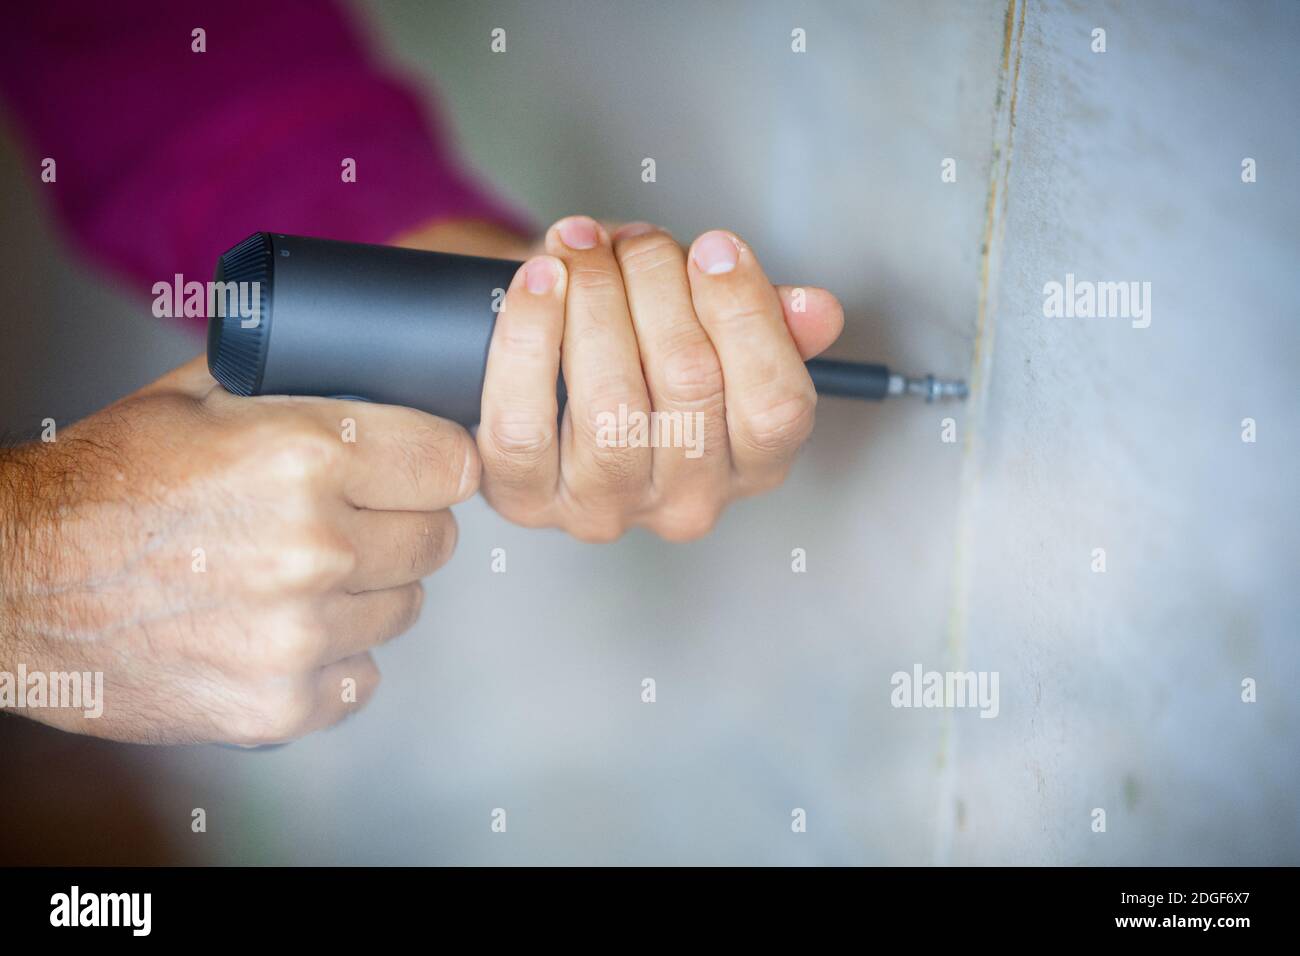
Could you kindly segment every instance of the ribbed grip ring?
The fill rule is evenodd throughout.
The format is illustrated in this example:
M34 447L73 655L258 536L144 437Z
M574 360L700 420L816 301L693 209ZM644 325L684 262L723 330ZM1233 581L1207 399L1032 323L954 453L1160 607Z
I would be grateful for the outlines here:
M256 395L260 388L271 326L271 287L273 272L273 254L271 234L258 231L223 254L219 260L215 277L216 281L230 283L259 282L258 324L250 328L242 327L246 317L238 315L219 315L217 310L209 317L207 354L209 370L216 380L231 393L239 395Z

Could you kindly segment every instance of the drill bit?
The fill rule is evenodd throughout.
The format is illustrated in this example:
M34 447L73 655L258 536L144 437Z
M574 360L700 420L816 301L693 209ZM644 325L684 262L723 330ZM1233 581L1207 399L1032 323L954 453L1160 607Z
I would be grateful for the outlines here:
M922 396L928 402L950 399L963 400L969 395L966 381L957 379L941 379L929 374L918 377L905 376L891 371L887 366L822 359L813 359L806 364L819 394L875 400L904 395Z
M924 396L926 403L949 398L963 400L969 395L965 380L939 379L929 373L923 377L908 377L891 372L888 392L890 396L908 394Z

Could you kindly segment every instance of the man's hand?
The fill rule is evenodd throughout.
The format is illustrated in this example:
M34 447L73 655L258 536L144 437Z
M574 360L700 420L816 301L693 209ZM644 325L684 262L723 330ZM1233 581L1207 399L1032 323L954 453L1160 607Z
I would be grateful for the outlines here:
M812 428L817 394L803 363L833 342L844 325L840 304L825 289L772 287L749 246L729 232L713 231L698 237L687 254L668 233L646 223L627 224L612 234L590 218L562 219L546 233L544 255L526 261L508 290L490 348L478 435L485 498L505 517L524 526L559 526L585 541L611 542L631 526L645 526L671 540L689 540L707 533L730 500L779 486ZM568 399L560 422L555 385L561 362Z
M98 720L69 709L35 709L21 712L64 729L121 740L148 742L224 741L250 745L284 741L337 722L367 702L380 677L368 649L407 630L419 615L423 594L419 581L450 558L457 530L448 506L470 497L478 486L479 460L471 437L457 425L410 409L325 399L234 398L216 385L200 358L130 397L58 433L57 440L0 452L0 671L104 673L104 713Z

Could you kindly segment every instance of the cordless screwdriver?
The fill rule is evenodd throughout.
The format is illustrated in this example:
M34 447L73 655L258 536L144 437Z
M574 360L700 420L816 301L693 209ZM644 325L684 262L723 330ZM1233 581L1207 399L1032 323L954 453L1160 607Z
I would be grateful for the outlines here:
M209 370L220 384L236 395L291 394L352 398L413 407L469 426L478 422L486 360L496 314L520 262L258 232L221 255L214 280L218 306L242 301L248 308L221 307L210 310L207 351ZM818 393L871 400L911 394L933 400L967 397L964 381L897 375L883 365L816 359L806 364Z

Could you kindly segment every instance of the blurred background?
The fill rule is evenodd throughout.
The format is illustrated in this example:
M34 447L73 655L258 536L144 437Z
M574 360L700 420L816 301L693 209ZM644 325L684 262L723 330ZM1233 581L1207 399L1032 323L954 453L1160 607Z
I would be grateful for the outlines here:
M684 240L718 225L747 236L775 281L826 285L845 302L849 325L833 356L971 378L976 392L964 408L822 402L815 434L783 489L732 508L709 539L675 546L639 532L604 547L510 526L477 500L458 509L462 541L453 563L428 580L424 618L412 633L377 652L385 683L369 709L335 729L279 749L145 748L90 741L0 714L0 861L9 863L438 864L1240 864L1300 862L1299 511L1297 507L1300 213L1300 6L1290 2L607 3L369 2L354 8L375 43L439 102L472 169L542 224L569 212L661 222ZM0 429L31 433L45 416L71 422L151 380L202 349L196 332L152 318L148 304L75 259L46 212L39 175L8 130L0 141L1 246ZM1000 673L1000 715L890 707L891 674L923 667ZM1152 283L1152 322L1043 317L1043 285L1078 278ZM508 810L508 833L490 831L493 809ZM492 29L507 30L507 53L490 52ZM505 548L508 572L491 573L492 549ZM807 810L807 833L791 832L792 809ZM196 807L207 810L207 833L189 829ZM656 680L657 702L641 702L642 679ZM1243 679L1257 681L1258 702L1242 703ZM807 53L791 52L793 29L806 30ZM643 158L656 160L657 182L641 182ZM1241 441L1245 417L1257 420L1258 441ZM1257 182L1241 181L1245 157L1257 160ZM791 573L795 548L807 552L807 573ZM1093 832L1093 808L1107 810L1107 832ZM1107 572L1093 572L1094 548L1106 549ZM940 440L949 415L959 440Z

